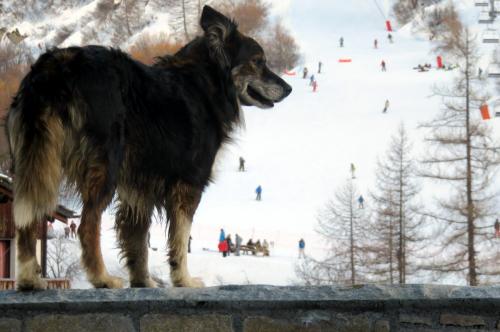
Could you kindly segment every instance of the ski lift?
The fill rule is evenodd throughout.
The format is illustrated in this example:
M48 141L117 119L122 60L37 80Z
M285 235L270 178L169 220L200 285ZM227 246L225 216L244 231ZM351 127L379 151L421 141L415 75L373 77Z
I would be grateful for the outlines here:
M484 30L482 37L483 39L483 43L499 43L500 41L500 37L498 33L495 29L489 29L485 31Z
M493 5L492 11L493 10L496 14L500 13L500 0L494 0Z
M487 70L488 72L488 77L495 78L500 78L500 64L498 63L493 63L489 65Z
M489 0L475 0L475 6L482 7L490 6L489 5Z
M490 11L483 11L479 13L478 23L485 24L490 24L494 22L495 17L495 13Z

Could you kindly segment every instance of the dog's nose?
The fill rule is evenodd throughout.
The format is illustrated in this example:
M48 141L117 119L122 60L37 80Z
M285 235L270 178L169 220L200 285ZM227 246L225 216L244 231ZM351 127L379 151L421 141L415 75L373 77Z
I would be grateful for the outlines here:
M284 88L284 96L282 97L285 97L289 95L292 91L292 87L290 85L286 84L286 86Z

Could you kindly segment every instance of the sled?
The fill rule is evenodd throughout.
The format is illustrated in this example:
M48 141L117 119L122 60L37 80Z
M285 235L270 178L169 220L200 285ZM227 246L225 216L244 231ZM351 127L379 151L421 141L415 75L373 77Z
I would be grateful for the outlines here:
M290 76L294 76L297 74L295 73L297 72L293 71L284 70L283 74L284 73L286 75Z
M346 58L341 58L340 60L339 58L339 63L351 63L352 61L352 59Z
M480 106L480 110L481 114L483 120L487 120L491 119L489 112L489 109L487 104L484 104Z

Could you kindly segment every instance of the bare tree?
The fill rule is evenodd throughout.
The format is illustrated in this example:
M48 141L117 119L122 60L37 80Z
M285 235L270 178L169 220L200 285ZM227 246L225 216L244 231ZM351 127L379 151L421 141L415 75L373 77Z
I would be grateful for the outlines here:
M292 68L296 66L300 57L299 52L299 48L290 32L284 27L280 21L277 21L274 25L269 36L265 38L262 43L266 53L267 60L269 67L278 72L282 72L286 69Z
M118 3L116 3L111 14L110 19L111 26L113 30L111 41L114 46L119 46L131 37L147 23L144 19L146 0L122 0Z
M492 187L495 172L500 162L499 145L492 138L490 128L477 116L472 113L487 97L480 94L481 81L476 77L477 51L474 37L468 28L454 22L447 22L448 28L437 44L436 49L459 63L459 73L456 80L450 87L437 89L435 93L442 97L444 108L435 119L420 126L428 131L426 139L429 146L423 161L423 168L421 175L434 181L441 181L452 186L453 193L446 199L438 199L438 212L426 214L436 220L443 222L443 228L440 233L440 246L434 255L435 259L426 268L440 274L455 273L464 273L469 285L476 285L488 281L491 276L500 275L499 260L492 266L493 253L488 247L493 236L493 216L499 211L495 206L497 196Z
M171 22L170 24L175 31L182 31L183 39L188 42L191 39L197 34L199 33L199 19L203 5L208 4L209 0L152 0L158 8L167 8L172 15Z
M57 237L48 241L47 258L47 272L50 278L66 278L71 280L81 272L80 261L76 243L65 239L62 237Z
M407 281L407 276L416 270L416 264L411 262L411 257L417 249L418 243L423 241L419 231L423 222L423 218L415 213L419 208L415 202L415 198L419 191L419 187L416 183L416 174L415 167L411 153L412 146L405 128L403 124L401 124L396 135L392 137L389 148L383 160L378 160L376 174L376 191L371 195L375 204L376 219L373 233L378 239L371 245L375 255L374 260L371 264L376 274L385 276L384 281L394 282L394 276L398 274L398 282L404 285Z
M358 206L357 201L359 194L353 180L349 179L335 194L334 199L329 201L319 215L317 231L331 246L325 258L317 260L311 257L305 258L297 268L298 277L308 284L330 284L337 283L354 285L364 280L365 275L364 264L365 251L363 241L367 237L363 225L366 221L363 210Z

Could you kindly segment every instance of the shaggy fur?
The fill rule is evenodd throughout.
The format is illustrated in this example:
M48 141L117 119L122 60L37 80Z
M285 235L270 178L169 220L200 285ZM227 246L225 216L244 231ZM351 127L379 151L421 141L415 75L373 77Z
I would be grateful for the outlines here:
M116 288L122 286L122 280L109 275L104 265L100 245L100 228L101 214L117 193L116 227L120 246L128 268L132 287L155 287L147 269L148 258L146 240L154 209L166 209L169 222L169 262L174 286L202 287L201 281L190 277L187 268L187 246L192 220L204 189L208 185L215 157L221 145L229 139L230 132L240 121L240 103L266 108L283 99L291 92L291 87L266 67L264 53L258 43L238 32L235 24L209 7L205 7L201 19L204 35L195 39L174 55L160 58L154 66L148 66L133 60L121 51L97 46L75 47L51 50L41 56L24 79L8 113L8 132L14 164L14 215L18 234L19 272L17 282L19 290L44 288L34 254L36 223L55 208L61 182L64 178L80 194L83 205L81 223L78 232L82 248L82 261L89 280L96 287Z

